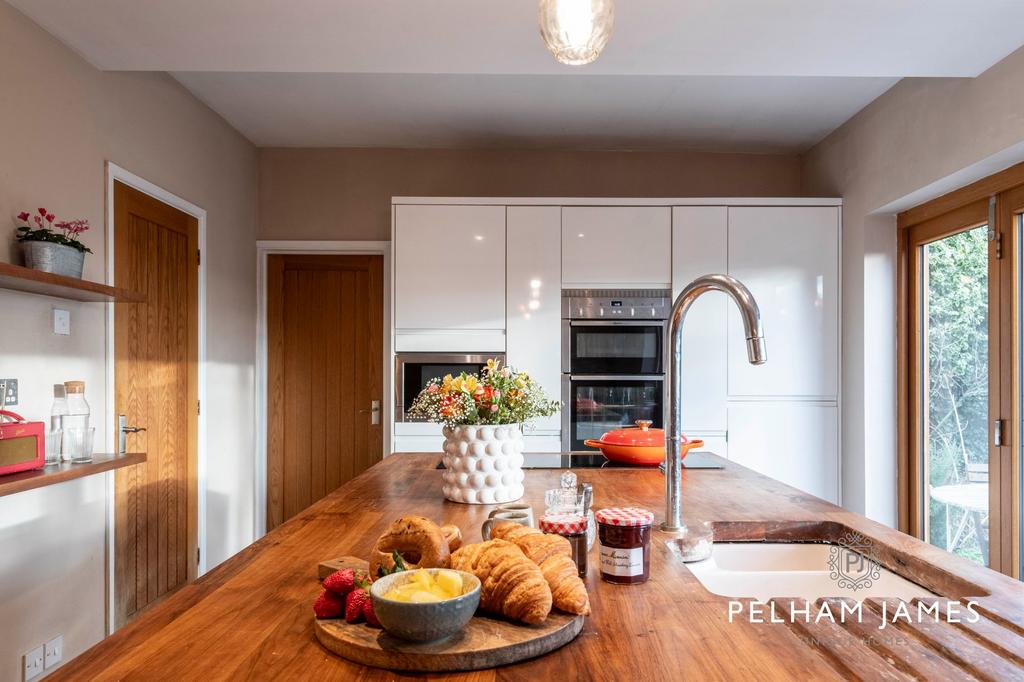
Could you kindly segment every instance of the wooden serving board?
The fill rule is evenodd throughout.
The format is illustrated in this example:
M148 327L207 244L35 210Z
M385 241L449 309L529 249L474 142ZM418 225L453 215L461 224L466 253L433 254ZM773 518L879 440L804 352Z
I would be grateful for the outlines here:
M373 628L364 623L350 624L341 619L315 620L316 637L324 647L343 658L365 665L399 671L451 672L485 669L526 660L548 653L572 641L582 630L585 618L553 611L542 625L532 626L484 615L476 615L460 633L439 642L415 643L393 637L380 628ZM319 570L320 579L340 568L348 567L366 570L368 562L352 557L343 558L320 563Z

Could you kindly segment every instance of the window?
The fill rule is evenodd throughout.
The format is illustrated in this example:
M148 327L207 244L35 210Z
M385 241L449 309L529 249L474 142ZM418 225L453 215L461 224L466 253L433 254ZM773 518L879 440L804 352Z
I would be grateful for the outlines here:
M1021 557L1021 488L1020 413L1022 376L1021 357L1021 263L1024 204L1024 164L900 215L900 306L899 343L900 365L900 529L970 560L1019 577Z

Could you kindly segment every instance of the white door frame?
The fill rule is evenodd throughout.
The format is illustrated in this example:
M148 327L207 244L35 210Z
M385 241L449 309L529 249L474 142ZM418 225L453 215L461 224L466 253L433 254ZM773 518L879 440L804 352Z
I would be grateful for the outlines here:
M385 430L382 437L383 457L389 454L392 427L391 374L391 276L390 241L321 241L261 240L257 242L257 349L255 387L256 419L254 477L254 540L266 535L267 463L267 258L272 254L351 255L381 255L383 260L383 354L381 359L383 400L381 420Z
M178 196L107 160L106 165L106 281L115 286L115 245L114 181L118 181L196 218L198 222L198 239L200 252L205 254L207 214L205 210ZM206 543L206 474L207 468L206 413L200 413L197 420L197 538L200 556L196 574L201 577L206 571L207 548ZM108 634L112 633L116 624L115 601L116 592L115 575L115 471L107 472L107 608L106 629ZM199 404L206 403L206 258L200 261L198 276L198 365L197 370ZM115 351L114 346L115 304L111 303L106 305L106 378L107 388L106 410L110 430L106 433L115 433L117 429L117 417L115 399ZM118 447L115 442L111 449Z

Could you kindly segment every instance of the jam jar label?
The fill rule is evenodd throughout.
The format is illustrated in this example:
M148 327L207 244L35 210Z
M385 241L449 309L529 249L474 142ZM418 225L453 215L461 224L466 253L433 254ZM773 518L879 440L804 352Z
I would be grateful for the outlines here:
M616 576L638 576L643 574L643 547L629 548L617 548L600 545L600 571L605 574Z

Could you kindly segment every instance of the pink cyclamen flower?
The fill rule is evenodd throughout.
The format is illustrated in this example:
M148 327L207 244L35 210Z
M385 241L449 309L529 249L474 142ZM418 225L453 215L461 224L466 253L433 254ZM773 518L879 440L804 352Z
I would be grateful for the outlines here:
M490 408L491 413L496 412L499 410L499 406L496 404L492 404Z
M37 210L41 216L46 216L47 214L47 209L43 208L44 207L39 207Z
M56 215L52 214L48 214L44 217L48 222L52 223Z
M33 218L35 223L39 226L42 227L42 219L38 216L34 216Z
M27 221L30 216L31 215L27 212L22 212L18 214L17 218L22 221Z

